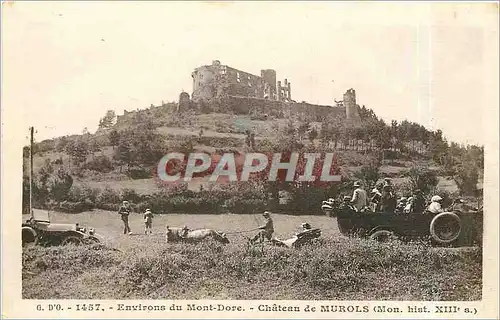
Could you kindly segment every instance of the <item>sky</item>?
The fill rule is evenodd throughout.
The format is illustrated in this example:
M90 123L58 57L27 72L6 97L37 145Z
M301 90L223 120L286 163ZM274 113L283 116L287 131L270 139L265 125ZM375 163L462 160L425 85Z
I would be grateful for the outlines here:
M3 3L2 15L2 119L13 115L26 135L31 124L37 129L37 140L79 133L86 127L94 133L99 120L110 108L118 114L176 100L181 91L192 92L191 72L198 66L209 64L216 59L229 66L259 75L261 69L275 69L279 80L289 79L292 86L292 98L297 101L331 105L349 88L355 88L358 103L374 110L377 115L387 121L405 119L419 123L432 130L441 129L447 138L460 143L483 144L489 133L483 130L490 111L498 109L498 82L490 82L498 78L498 55L494 48L498 47L498 8L492 3L429 3L255 2L224 3L186 2L44 2Z

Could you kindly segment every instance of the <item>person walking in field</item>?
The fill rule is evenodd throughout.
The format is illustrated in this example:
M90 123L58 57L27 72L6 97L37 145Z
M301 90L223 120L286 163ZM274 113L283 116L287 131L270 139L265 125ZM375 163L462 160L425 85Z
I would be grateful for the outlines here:
M150 209L146 209L145 213L144 214L145 232L145 234L148 234L148 230L151 235L152 233L152 226L153 214Z
M121 218L124 224L124 234L127 234L127 232L130 236L132 233L129 224L128 218L131 211L130 204L128 201L123 201L123 202L118 212L121 216Z
M361 188L361 183L357 180L354 184L355 189L353 193L353 195L351 199L351 203L357 212L359 212L363 209L368 206L368 199L367 194L365 190Z
M272 235L274 232L273 220L271 219L270 212L266 211L263 214L263 216L266 220L265 224L257 228L260 229L259 233L253 237L250 241L252 243L259 241L259 243L262 243L265 239L270 240L272 239Z

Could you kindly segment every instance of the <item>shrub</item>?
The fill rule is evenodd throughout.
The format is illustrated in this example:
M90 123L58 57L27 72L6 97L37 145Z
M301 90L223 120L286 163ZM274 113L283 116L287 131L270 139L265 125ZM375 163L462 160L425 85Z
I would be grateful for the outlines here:
M139 194L133 189L130 189L126 188L121 190L120 199L122 201L128 201L134 203L138 203L142 201L143 197L143 196Z
M64 201L60 203L57 207L57 209L64 212L73 213L80 213L86 211L92 210L94 207L94 205L90 200L86 199L88 200L76 202Z
M152 176L152 170L148 168L136 167L132 167L127 170L127 174L130 178L135 179L144 179L151 178Z
M100 206L103 204L118 204L120 201L120 196L118 192L107 186L101 192L98 196L96 200L96 205Z
M435 172L423 167L414 166L405 174L410 180L411 184L414 189L419 189L425 194L429 193L431 189L437 185L438 181L437 174Z
M84 168L87 169L99 172L106 173L110 172L114 169L113 164L110 158L104 155L99 155L101 156L98 156L94 159L88 162L84 165Z
M70 190L67 197L67 201L72 202L89 202L93 204L95 204L97 198L100 193L100 189L96 188L92 188L86 185L81 185L83 186L73 186Z
M224 201L223 207L230 212L237 214L253 214L264 211L267 206L267 202L262 199L242 199L238 197L234 197Z
M455 170L455 175L454 173L453 178L457 185L462 195L475 195L477 189L477 185L479 177L479 174L477 166L471 163L458 166Z

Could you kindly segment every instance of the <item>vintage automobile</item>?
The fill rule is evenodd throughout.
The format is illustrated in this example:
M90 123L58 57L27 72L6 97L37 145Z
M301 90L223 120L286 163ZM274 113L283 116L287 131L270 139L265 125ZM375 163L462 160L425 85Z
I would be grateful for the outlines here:
M48 212L43 210L33 210L30 218L22 224L22 243L23 247L30 245L37 245L48 246L74 244L77 245L99 243L100 241L97 237L93 228L88 229L79 225L78 223L71 224L51 223Z
M433 244L460 246L482 244L483 214L482 208L474 211L464 212L449 207L445 212L437 214L426 212L404 213L391 213L367 211L358 212L346 202L342 203L333 199L322 202L322 209L328 216L336 217L340 233L348 235L357 235L379 241L385 241L391 238L397 238L404 241L410 241L420 239L430 239Z

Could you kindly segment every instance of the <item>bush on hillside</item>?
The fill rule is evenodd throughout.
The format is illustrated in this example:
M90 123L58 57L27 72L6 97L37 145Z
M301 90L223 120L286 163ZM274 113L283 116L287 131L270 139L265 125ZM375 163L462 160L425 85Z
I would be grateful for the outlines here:
M96 188L93 188L86 185L81 185L83 186L73 186L70 190L68 194L68 196L66 200L70 202L89 202L95 204L97 198L100 193L100 189Z
M66 212L71 213L80 213L86 211L92 210L95 207L93 202L92 202L88 199L84 200L86 201L75 202L65 201L62 202L56 207L58 211Z
M112 203L118 204L120 201L120 194L113 189L107 186L100 192L96 199L96 206L100 206L104 204L114 204Z
M120 200L123 201L128 201L134 203L139 203L143 200L143 196L139 194L133 189L125 188L124 190L123 188L120 194Z
M424 167L414 166L408 170L408 171L405 175L409 178L412 185L413 189L419 189L425 194L429 193L433 188L437 186L438 182L437 173Z
M133 179L146 179L151 178L153 174L151 169L150 168L138 167L130 167L132 168L128 168L127 173L128 176Z
M112 171L114 168L113 164L110 158L104 155L101 155L96 157L92 160L84 164L83 168L103 173L107 173Z
M455 170L455 174L453 175L453 179L456 183L462 195L475 195L476 193L479 176L479 170L475 164L470 163L463 165L457 166Z

